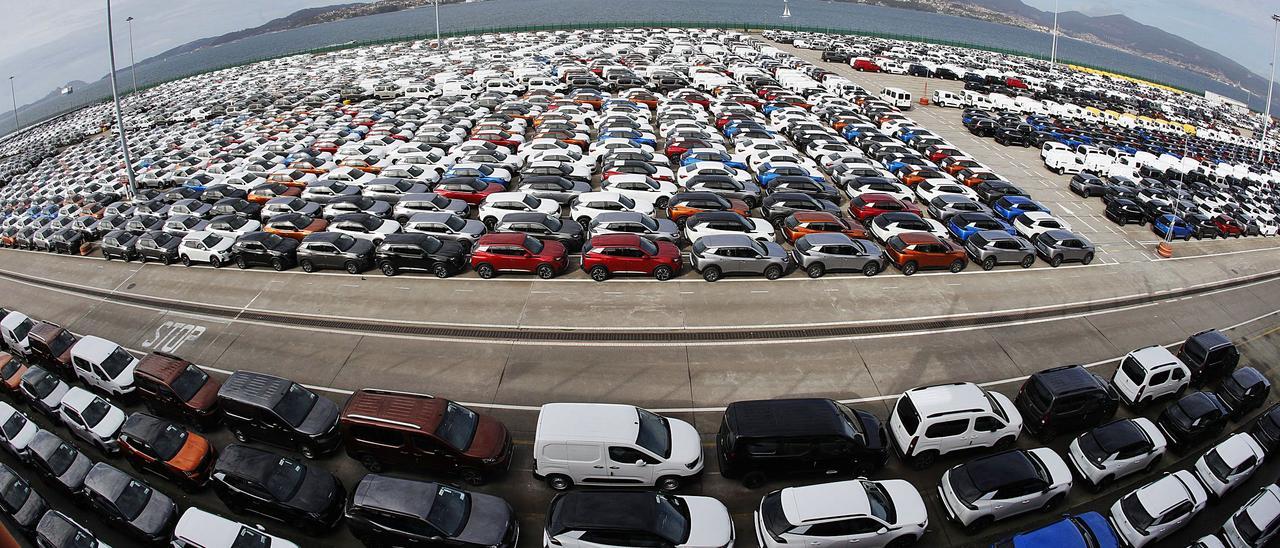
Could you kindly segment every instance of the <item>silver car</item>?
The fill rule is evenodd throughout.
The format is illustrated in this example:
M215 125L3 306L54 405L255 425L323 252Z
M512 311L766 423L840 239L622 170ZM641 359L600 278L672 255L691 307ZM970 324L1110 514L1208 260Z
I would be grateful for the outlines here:
M794 262L812 278L820 277L829 271L856 271L868 276L873 276L884 270L885 260L883 249L870 240L854 239L843 233L814 233L799 238L795 243L795 248L792 254Z
M1035 261L1036 250L1031 242L1021 237L1011 235L1001 230L985 230L972 234L964 244L965 250L971 259L985 270L990 270L999 264L1018 264L1025 269L1031 267Z
M444 211L438 212L429 212L415 213L403 224L405 232L414 233L424 233L432 235L443 240L453 240L470 247L483 235L488 232L485 226L481 221L464 219L450 212Z
M957 213L968 212L976 212L993 214L992 210L987 206L975 201L968 197L960 194L943 194L933 198L928 205L928 212L933 218L945 223L948 217Z
M786 273L791 266L790 256L778 243L755 240L744 234L722 234L701 237L691 246L690 260L694 270L700 273L706 281L713 282L728 274L762 274L769 280L777 279Z
M589 236L593 238L598 235L618 233L627 233L636 234L651 240L660 241L679 242L681 237L681 230L675 222L665 218L659 219L637 212L605 212L598 215L589 225Z
M404 194L395 205L393 209L393 216L398 222L405 223L415 214L423 212L449 212L465 218L469 211L469 205L461 199L450 199L431 192Z
M1051 266L1056 267L1067 261L1078 261L1086 265L1093 261L1095 250L1094 245L1084 237L1072 232L1064 230L1051 230L1040 234L1035 238L1034 243L1036 250L1040 256L1049 262Z

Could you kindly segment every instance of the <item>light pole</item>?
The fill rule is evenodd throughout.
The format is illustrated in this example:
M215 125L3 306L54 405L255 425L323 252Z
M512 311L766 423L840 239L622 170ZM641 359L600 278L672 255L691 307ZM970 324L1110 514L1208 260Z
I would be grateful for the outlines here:
M435 27L437 39L437 48L443 50L444 46L441 36L440 19L439 10L440 4L440 0L435 0L434 5Z
M125 20L128 24L128 33L129 35L131 71L133 94L136 96L138 89L137 90L136 71L136 63L134 53L132 26L133 17L129 17Z
M106 0L108 38L110 62L110 77L114 108L116 115L122 153L127 175L127 185L130 199L135 199L137 194L136 181L129 150L126 130L119 98L116 74L117 70L115 61L111 14L111 0Z
M21 131L21 126L19 122L18 115L16 100L16 93L14 90L14 76L9 76L9 80L11 91L11 97L13 104L13 114L15 121L16 131Z
M1059 34L1058 25L1059 7L1058 0L1055 0L1054 9L1054 20L1052 34L1051 54L1050 58L1051 68L1051 73L1056 72L1058 35Z
M1273 14L1271 17L1276 23L1275 37L1273 39L1271 70L1263 122L1263 131L1262 138L1259 144L1259 151L1258 162L1262 164L1266 147L1265 143L1267 138L1269 127L1271 123L1271 112L1272 96L1275 78L1276 58L1277 46L1280 45L1280 15Z

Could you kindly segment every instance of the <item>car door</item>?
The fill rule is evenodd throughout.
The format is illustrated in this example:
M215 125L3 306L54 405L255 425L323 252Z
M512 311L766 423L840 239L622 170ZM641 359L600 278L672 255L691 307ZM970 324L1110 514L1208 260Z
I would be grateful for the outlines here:
M609 474L609 483L618 484L638 484L649 485L655 481L654 470L661 461L654 457L632 447L620 446L608 446L607 451L607 467Z
M426 470L453 472L458 465L456 452L437 439L423 434L408 436L413 448L415 460Z
M1172 393L1177 390L1171 378L1172 369L1166 368L1149 375L1146 384L1148 388L1145 394L1152 398L1158 398Z
M82 358L77 356L73 356L72 360L76 376L93 387L102 388L102 381L94 371L94 365Z
M972 443L972 432L969 427L971 419L963 418L935 423L926 428L924 435L937 450L941 454L967 447Z
M99 446L98 441L85 422L78 411L64 406L62 410L65 419L70 431L75 435L97 447Z
M234 495L236 502L245 510L275 519L280 519L280 512L268 490L254 481L234 475L227 475L224 480Z
M968 434L971 446L991 446L999 442L999 438L995 433L1004 429L1007 425L1005 422L994 416L987 415L978 417L974 420L973 427Z
M1157 519L1155 523L1149 529L1152 539L1162 539L1183 526L1192 516L1193 504L1189 501L1182 501Z

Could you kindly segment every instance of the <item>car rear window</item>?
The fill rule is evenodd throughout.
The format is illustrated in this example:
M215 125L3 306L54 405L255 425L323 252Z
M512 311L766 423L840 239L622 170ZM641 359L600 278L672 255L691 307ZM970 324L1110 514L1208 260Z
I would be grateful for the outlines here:
M1053 395L1038 378L1034 377L1028 383L1025 391L1026 401L1032 405L1033 409L1040 411L1048 410L1053 400Z
M905 431L909 434L914 434L918 428L920 423L920 417L917 410L909 397L900 397L895 411Z
M1144 368L1131 356L1127 356L1121 363L1120 369L1129 380L1136 385L1140 385L1145 380L1146 372Z

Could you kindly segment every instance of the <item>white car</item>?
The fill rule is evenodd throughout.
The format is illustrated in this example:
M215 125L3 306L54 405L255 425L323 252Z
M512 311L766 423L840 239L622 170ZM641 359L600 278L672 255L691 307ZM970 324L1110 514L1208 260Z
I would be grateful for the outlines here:
M1119 419L1097 427L1075 438L1068 446L1068 460L1090 489L1097 491L1118 479L1140 472L1153 470L1167 450L1167 440L1152 421L1146 418L1140 417L1132 419Z
M1277 534L1280 530L1280 486L1268 484L1256 495L1229 518L1222 527L1220 532L1223 542L1231 548L1261 548L1276 538Z
M266 548L298 548L297 544L269 534L260 526L250 526L218 516L196 507L190 507L180 517L173 530L173 546L197 546L211 548L232 548L242 546L252 546Z
M1073 231L1071 225L1048 213L1040 211L1031 211L1016 216L1011 223L1019 234L1028 239L1034 241L1035 237L1044 232L1055 230L1062 230Z
M13 352L25 356L29 355L30 349L29 333L36 323L22 312L10 311L0 322L0 336L8 349Z
M952 468L944 473L939 483L938 490L949 519L959 523L972 532L982 530L995 521L1032 511L1050 510L1063 502L1072 485L1072 475L1064 460L1051 449L1040 447L1028 450L1017 449L978 458Z
M774 241L775 235L775 227L765 219L749 218L732 211L706 211L691 216L686 219L684 230L685 239L689 242L695 242L699 239L706 236L726 234L744 234L755 240L768 241Z
M0 402L0 445L14 456L25 461L28 447L40 429L36 424L28 419L24 414L5 402Z
M932 180L927 180L919 182L915 187L915 193L919 199L919 203L928 204L934 198L943 194L957 194L965 196L976 202L980 201L976 192L964 185L953 181L949 182L936 182Z
M385 219L366 213L349 213L336 216L330 222L326 229L329 232L335 232L349 235L355 238L369 241L376 246L389 235L398 233L402 230L401 224L393 220Z
M1223 542L1216 534L1211 534L1197 539L1196 543L1189 546L1189 548L1228 548L1228 545Z
M1208 496L1203 487L1190 471L1178 470L1141 487L1119 499L1110 509L1110 520L1113 529L1125 544L1132 548L1140 548L1163 538L1183 527L1207 504Z
M1155 345L1132 351L1123 359L1113 375L1112 383L1123 401L1130 407L1139 408L1161 398L1173 396L1184 390L1190 382L1190 370L1164 346Z
M766 495L753 515L758 543L762 548L784 548L796 545L817 548L840 548L851 546L879 548L891 545L896 547L912 544L925 533L928 523L927 509L920 494L909 482L902 480L887 480L875 481L860 479L799 487L789 487Z
M647 202L640 202L615 192L588 192L580 195L570 203L570 217L587 227L598 214L610 211L632 211L652 216L654 212L654 204Z
M732 177L736 180L747 182L753 181L753 177L750 173L727 166L720 162L698 162L692 164L681 166L676 173L676 181L683 186L688 180L696 175L719 175Z
M72 387L63 397L58 411L62 421L74 435L97 447L105 453L114 454L120 450L117 439L121 427L125 421L126 414L105 399L79 387Z
M881 242L885 242L892 237L908 232L924 232L932 234L941 239L947 239L949 235L946 227L936 220L923 218L914 213L906 212L886 212L873 218L869 224L871 232L874 238Z
M600 186L602 191L613 192L626 196L638 202L645 202L653 204L655 208L665 208L670 199L679 189L674 183L667 181L660 181L648 176L639 174L619 174L602 181Z
M659 494L640 492L604 491L574 491L557 497L552 501L548 514L555 517L555 522L544 530L543 545L570 548L591 548L653 546L673 548L721 548L734 546L735 534L731 517L725 505L712 497Z
M938 456L959 450L980 447L1011 447L1021 432L1023 420L1012 401L1006 396L997 392L990 392L972 383L957 382L911 389L899 397L890 415L888 432L902 459L916 469L928 468Z
M1219 498L1245 481L1260 467L1264 458L1264 450L1250 434L1242 432L1234 434L1208 450L1195 462L1194 472L1211 496Z
M204 230L204 231L234 240L238 237L253 232L261 230L262 226L260 221L236 215L221 215L209 221Z
M478 207L478 219L491 228L497 224L507 213L524 212L539 212L558 217L562 206L555 200L540 198L526 192L516 191L494 192L485 198Z
M94 336L84 336L70 348L73 371L77 379L114 396L128 394L134 390L134 372L139 361L135 356L119 344Z
M205 262L216 268L231 261L231 248L234 243L234 239L221 236L211 232L204 231L200 232L193 232L184 237L179 248L180 259L185 267L197 262Z

